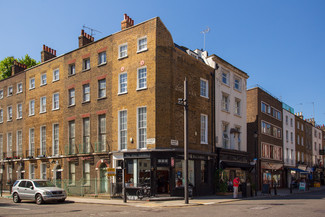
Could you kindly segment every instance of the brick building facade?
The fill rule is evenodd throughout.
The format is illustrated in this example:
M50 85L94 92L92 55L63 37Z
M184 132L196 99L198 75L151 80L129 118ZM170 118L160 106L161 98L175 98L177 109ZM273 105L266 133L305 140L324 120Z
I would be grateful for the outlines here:
M214 69L186 53L173 43L172 36L158 17L136 25L126 14L121 24L121 31L96 41L82 30L79 40L79 48L56 57L56 51L46 46L42 50L42 63L0 82L5 93L8 85L15 86L17 82L23 82L23 93L10 97L4 96L0 103L6 117L7 106L23 102L23 119L11 122L4 121L0 129L3 140L3 144L7 144L6 138L8 133L22 129L22 155L15 163L11 164L11 159L2 158L3 172L3 180L9 180L6 167L10 164L14 166L11 179L28 178L46 178L67 189L70 194L109 193L112 182L116 187L121 184L121 169L124 164L126 169L125 181L130 193L142 184L150 185L154 194L165 193L178 196L183 193L184 173L183 151L184 125L183 107L176 105L179 98L184 98L184 78L188 79L189 129L189 181L193 186L197 195L209 194L214 190L213 175L214 157L212 139L211 97L202 97L200 93L204 92L211 93L211 73ZM117 168L117 176L109 181L106 175L106 168ZM6 146L1 145L3 152L8 153ZM201 78L208 82L203 86L200 82ZM119 191L118 187L114 190Z

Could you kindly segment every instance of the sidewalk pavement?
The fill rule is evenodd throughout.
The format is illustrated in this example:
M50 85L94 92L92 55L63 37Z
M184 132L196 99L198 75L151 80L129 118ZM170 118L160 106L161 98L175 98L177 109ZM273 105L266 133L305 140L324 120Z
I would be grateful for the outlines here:
M143 201L135 200L129 200L125 204L122 199L101 199L90 197L84 197L68 196L67 202L75 203L96 204L108 205L117 206L122 206L145 207L176 207L193 206L208 205L215 204L232 202L241 200L246 199L258 199L274 197L280 197L290 195L290 189L277 189L277 195L274 195L274 191L272 190L271 194L263 194L259 191L257 197L253 197L233 199L231 194L223 196L213 196L195 197L189 200L189 204L185 204L183 199L181 200L175 200L155 201L141 200ZM300 191L297 189L293 189L293 194L297 194L316 191L325 190L325 185L317 188L315 187L310 188L309 191ZM7 192L1 197L11 199L11 195Z

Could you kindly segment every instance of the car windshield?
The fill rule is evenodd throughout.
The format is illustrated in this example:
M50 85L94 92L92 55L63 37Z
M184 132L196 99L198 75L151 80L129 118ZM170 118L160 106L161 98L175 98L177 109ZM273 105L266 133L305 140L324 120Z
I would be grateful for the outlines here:
M46 181L34 181L35 188L36 187L55 187L55 185L50 182Z

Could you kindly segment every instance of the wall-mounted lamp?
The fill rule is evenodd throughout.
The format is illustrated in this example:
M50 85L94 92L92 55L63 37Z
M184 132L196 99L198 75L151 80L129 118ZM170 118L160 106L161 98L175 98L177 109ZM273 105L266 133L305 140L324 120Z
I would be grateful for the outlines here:
M130 143L133 143L134 141L134 139L132 138L130 138Z

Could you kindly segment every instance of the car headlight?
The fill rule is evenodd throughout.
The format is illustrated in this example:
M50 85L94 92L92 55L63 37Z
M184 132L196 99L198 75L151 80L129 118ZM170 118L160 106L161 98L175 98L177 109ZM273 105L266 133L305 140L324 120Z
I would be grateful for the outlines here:
M44 195L52 195L52 192L48 191L46 191L45 190Z

